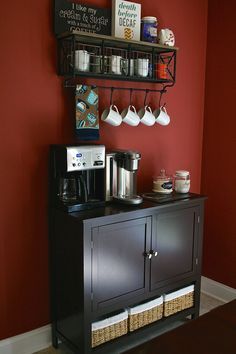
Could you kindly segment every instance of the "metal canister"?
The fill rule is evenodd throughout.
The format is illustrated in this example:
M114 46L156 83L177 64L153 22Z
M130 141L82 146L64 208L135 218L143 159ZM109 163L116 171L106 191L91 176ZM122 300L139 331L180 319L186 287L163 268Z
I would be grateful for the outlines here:
M91 55L90 71L92 71L94 73L102 73L102 63L103 57L100 55L93 55L92 57Z
M157 19L156 17L148 16L147 17L143 17L141 20L141 37L142 41L150 42L153 43L157 43L157 28L158 24Z

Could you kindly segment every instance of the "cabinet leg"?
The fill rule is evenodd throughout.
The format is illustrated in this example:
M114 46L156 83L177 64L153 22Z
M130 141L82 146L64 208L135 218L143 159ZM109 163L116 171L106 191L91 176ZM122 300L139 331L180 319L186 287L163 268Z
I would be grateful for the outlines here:
M58 349L59 343L58 338L56 334L55 324L52 324L52 346L57 349Z
M191 319L195 319L199 317L199 310L197 310L191 315Z

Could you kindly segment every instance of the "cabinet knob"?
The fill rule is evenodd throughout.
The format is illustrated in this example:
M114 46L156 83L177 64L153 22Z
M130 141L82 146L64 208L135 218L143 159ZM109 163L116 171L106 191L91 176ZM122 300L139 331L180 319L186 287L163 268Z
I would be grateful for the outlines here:
M158 254L158 252L153 250L148 251L150 252L145 252L144 255L146 257L149 259L150 259L154 256L155 258Z
M144 256L148 258L149 259L151 259L153 255L151 250L150 252L144 252Z

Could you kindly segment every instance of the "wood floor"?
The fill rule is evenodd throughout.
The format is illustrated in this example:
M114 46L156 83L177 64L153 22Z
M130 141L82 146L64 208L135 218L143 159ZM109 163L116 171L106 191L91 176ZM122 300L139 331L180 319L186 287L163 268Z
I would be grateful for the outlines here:
M214 298L208 296L204 294L201 294L200 309L200 315L201 315L209 311L214 308L223 304L224 303ZM47 348L43 350L33 353L31 354L73 354L72 352L62 346L61 348L56 350L52 347Z

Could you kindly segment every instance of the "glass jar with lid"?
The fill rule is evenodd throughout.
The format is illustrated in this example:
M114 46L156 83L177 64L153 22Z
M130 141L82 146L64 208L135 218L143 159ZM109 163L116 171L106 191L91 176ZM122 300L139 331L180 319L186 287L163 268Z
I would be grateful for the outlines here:
M165 169L161 169L160 174L160 175L153 178L153 192L160 193L164 193L168 194L172 192L173 191L172 186L173 186L172 177L167 175L166 174Z
M190 175L189 171L181 170L179 170L175 172L174 181L174 188L175 192L180 193L188 193L190 189Z
M141 19L141 40L144 41L153 43L157 43L157 27L158 23L157 22L157 17L147 16Z

